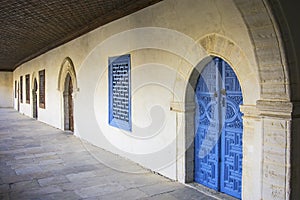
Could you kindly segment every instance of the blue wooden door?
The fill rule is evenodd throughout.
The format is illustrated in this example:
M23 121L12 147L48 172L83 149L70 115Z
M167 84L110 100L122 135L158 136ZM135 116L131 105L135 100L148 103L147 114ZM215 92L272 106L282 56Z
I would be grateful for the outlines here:
M226 113L222 116L224 123L222 128L221 147L221 175L220 188L221 192L223 192L235 197L240 198L241 194L242 168L242 139L243 127L242 114L240 111L239 107L243 102L242 94L240 85L238 80L233 70L227 63L223 61L222 63L223 77L223 88L225 89L223 93L221 93L223 104L223 113Z
M210 62L205 68L202 72L197 84L196 93L196 102L198 112L196 112L195 123L196 127L195 142L195 181L213 189L219 190L219 159L220 155L219 146L220 145L219 138L219 111L218 96L216 95L218 78L218 71L213 62Z
M199 183L215 190L220 191L235 197L240 198L241 194L242 166L242 135L243 129L242 114L239 107L243 102L241 88L238 80L232 68L223 60L219 58L214 58L204 69L199 77L196 89L196 104L197 106L195 120L196 129L195 138L195 181Z

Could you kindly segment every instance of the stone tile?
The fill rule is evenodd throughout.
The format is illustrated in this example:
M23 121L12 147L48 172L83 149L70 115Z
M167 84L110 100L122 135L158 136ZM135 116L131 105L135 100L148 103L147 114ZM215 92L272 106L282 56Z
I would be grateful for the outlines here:
M48 158L50 159L46 159L39 161L38 160L39 165L42 165L55 164L63 163L63 160L59 159L54 159Z
M8 193L10 189L9 184L1 184L0 187L0 194L7 193Z
M97 165L89 164L85 164L83 165L76 166L72 167L74 168L74 173L84 172L89 171L96 170L98 169Z
M150 173L148 174L126 174L126 176L118 176L121 177L121 180L118 180L125 185L127 186L125 187L131 188L145 186L161 183L165 183L170 182L170 180L163 177L162 176Z
M155 195L150 197L145 198L141 198L141 200L181 200L167 193L164 194ZM203 199L198 199L201 200Z
M130 189L128 190L119 192L115 192L110 194L104 195L99 197L99 199L104 200L122 200L127 199L134 200L143 198L147 197L147 194L137 189Z
M82 160L72 159L74 160L68 161L64 161L66 166L79 167L85 165L92 165L98 168L100 168L99 165L101 165L98 161L94 160L93 160L90 158L82 158Z
M96 176L100 177L107 176L111 176L112 174L116 174L120 173L110 168L106 167L103 167L100 169L92 171L94 172Z
M80 197L84 198L101 196L107 194L113 193L126 190L127 189L123 186L119 184L115 183L110 183L106 184L96 185L94 186L82 188L78 190L75 190L75 193L79 195Z
M46 156L56 156L57 154L57 152L55 151L51 152L46 152L33 154L34 157L36 158L40 158L40 157L44 158Z
M46 187L43 187L39 189L31 190L26 190L15 192L11 192L10 195L10 199L32 199L37 200L35 199L40 199L42 200L44 195L50 194L64 192L57 186L50 186Z
M123 158L121 158L108 162L104 162L105 165L117 171L121 172L137 174L142 173L147 173L150 171L145 169L139 165L131 161L122 159Z
M77 179L77 181L61 184L60 183L61 188L65 191L69 191L78 190L82 188L90 187L101 184L105 183L109 183L111 181L109 181L104 177L88 177L90 178L86 178L79 181Z
M64 176L50 176L52 177L43 178L38 180L39 185L43 187L52 185L56 185L64 183L68 183L70 181Z
M164 182L162 183L161 183L150 185L139 187L138 189L142 191L147 194L147 195L152 196L163 193L171 192L176 190L182 188L182 184L174 182Z
M103 200L99 197L89 197L88 198L84 198L81 200Z
M0 169L0 173L4 175L5 176L12 176L16 175L15 170L11 169L11 167L6 165L2 165Z
M9 195L8 193L0 193L0 199L3 200L10 200Z
M64 163L56 163L52 164L44 165L39 165L43 171L50 171L54 173L57 171L61 171L66 170L70 168L73 168L71 167L66 167Z
M65 192L60 192L48 194L43 196L42 199L45 200L78 200L83 199L74 192L72 191L67 191Z
M200 199L202 200L216 200L216 199L210 196L205 196ZM234 200L232 199L236 199L232 197L233 198L228 198L228 200L230 199ZM223 199L225 199L224 197ZM226 198L227 200L227 197Z
M41 179L53 176L53 173L48 171L49 172L45 171L40 172L36 173L30 175L31 178L34 179L38 179L36 180Z
M28 175L21 175L23 176L15 175L11 175L1 174L1 178L4 184L5 183L12 183L19 182L23 181L32 180L32 177Z
M39 189L40 187L40 186L36 180L28 180L30 181L25 181L13 183L10 184L10 187L11 191L23 191L28 190Z
M31 160L35 157L34 154L26 154L24 155L16 155L15 158L16 160L20 160L24 159L24 160L28 159Z
M34 154L44 152L44 149L41 147L30 147L28 148L24 148L25 151L23 151L27 154Z
M12 166L19 165L30 164L34 162L34 159L32 158L22 158L18 159L20 158L14 158L16 159L12 159L6 162L6 164Z
M0 109L0 122L5 120L5 127L0 123L0 194L0 199L21 199L48 200L64 199L69 200L83 199L88 200L101 199L120 199L124 200L141 199L168 199L172 200L181 199L212 199L197 191L153 173L134 163L121 157L82 141L74 136L39 122L18 114L14 111Z
M97 176L96 175L94 171L88 171L84 172L76 173L66 175L67 179L71 181L72 182L79 181L85 178L93 177Z
M206 195L194 189L186 187L182 188L181 188L167 194L169 194L173 196L178 199L185 200L198 200L203 198L207 196ZM216 199L211 197L211 200L215 200Z
M25 191L24 194L29 194L40 195L49 194L53 193L62 192L62 189L60 187L56 186L46 186L48 187L43 187L39 189L30 191Z
M42 170L39 166L35 165L36 166L24 167L16 169L15 170L15 171L17 175L21 175L32 174L42 172Z

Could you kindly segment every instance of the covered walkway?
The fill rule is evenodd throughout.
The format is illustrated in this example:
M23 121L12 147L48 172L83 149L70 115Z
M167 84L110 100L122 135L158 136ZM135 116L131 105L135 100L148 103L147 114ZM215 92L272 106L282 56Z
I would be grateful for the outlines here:
M170 180L144 169L136 164L118 156L101 149L93 146L77 138L69 133L59 130L37 121L21 115L12 109L0 109L0 199L62 199L66 200L87 199L131 199L175 199L189 199L208 200L213 198L184 185Z

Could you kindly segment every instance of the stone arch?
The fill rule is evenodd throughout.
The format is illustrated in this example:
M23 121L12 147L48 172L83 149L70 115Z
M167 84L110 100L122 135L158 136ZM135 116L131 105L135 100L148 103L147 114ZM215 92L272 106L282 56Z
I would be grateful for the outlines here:
M60 70L58 80L58 89L60 92L62 97L61 100L61 105L62 105L61 109L62 117L61 126L63 130L67 130L74 131L74 125L70 130L70 119L72 119L72 126L74 122L74 98L79 90L77 84L77 77L74 65L71 59L72 58L66 57L63 61ZM70 112L69 106L71 102L72 106L72 110ZM70 90L68 87L71 82L72 87Z
M31 86L31 90L35 89L34 88L34 80L36 79L38 82L38 77L36 72L33 72L31 76L31 84L30 84Z
M235 72L238 78L241 85L243 96L244 102L244 106L251 110L255 109L255 104L260 98L260 88L258 72L255 68L250 66L249 62L245 54L238 45L231 40L221 35L214 33L205 36L201 38L198 42L200 46L202 46L208 55L201 60L192 70L189 75L185 91L185 103L183 111L184 111L185 124L184 128L185 148L185 182L192 182L194 178L194 138L195 126L194 122L195 110L195 103L194 98L197 81L200 74L204 67L211 61L212 57L216 56L221 58L227 62L232 68ZM244 130L244 132L248 132L247 127Z
M252 1L234 0L235 5L239 10L246 26L253 46L257 65L257 72L253 71L255 86L255 94L253 99L246 96L251 92L250 86L253 84L247 80L248 76L241 64L246 56L235 50L233 51L235 45L230 41L223 40L221 36L214 34L206 36L198 41L211 55L215 55L224 59L230 64L236 73L240 81L245 99L248 105L243 105L241 109L244 114L244 122L246 125L244 132L246 137L245 141L244 154L245 158L242 165L247 167L243 173L246 181L243 181L243 197L247 198L280 199L293 199L299 196L299 190L296 189L300 182L299 169L300 159L298 159L300 138L296 132L300 130L299 123L299 104L291 102L299 99L299 85L300 87L299 68L294 64L297 60L294 55L287 56L291 50L291 46L288 41L286 33L281 21L280 12L276 13L279 4L277 0L256 0ZM185 182L193 181L193 151L194 117L193 88L199 74L207 62L205 58L192 70L189 80L190 87L186 89L186 95L184 113L185 123L184 132L188 135L185 135L185 145L186 149L185 156ZM261 160L255 164L261 165L258 172L259 176L255 175L260 181L254 181L253 174L251 171L255 171L256 167L250 163L257 159ZM251 141L254 135L261 137L261 144L255 144L255 141ZM259 153L255 155L255 148L261 145L263 145ZM284 152L278 157L278 151ZM240 56L232 56L231 53L237 54ZM258 195L253 195L255 190ZM253 66L248 65L248 69Z
M74 65L72 59L68 57L66 57L63 61L61 65L61 67L59 73L58 80L58 84L57 89L62 92L63 90L64 92L64 84L65 78L67 77L67 73L68 75L69 73L72 80L73 86L73 90L74 92L78 92L79 90L77 83L77 77Z
M233 69L236 73L240 81L243 93L245 95L244 100L244 104L248 105L252 105L256 103L256 101L260 99L260 95L261 91L260 89L259 82L260 82L258 73L256 69L251 66L245 54L241 49L235 42L224 36L215 33L206 35L199 40L199 45L204 48L209 56L216 56L221 58L227 62ZM199 66L198 64L195 69L201 72L204 67L201 61Z
M298 27L294 24L296 20L290 18L292 17L286 14L291 13L296 13L298 8L297 5L295 8L294 4L287 4L282 0L265 0L265 4L266 4L272 20L276 22L275 26L275 30L278 36L278 42L281 49L281 53L285 56L282 56L283 64L285 64L287 75L289 80L290 98L291 101L300 101L300 92L299 94L300 86L300 77L299 56L297 59L297 54L299 54L299 45L295 41L295 37L299 32L299 28L297 33L295 33L295 27Z
M281 100L282 101L289 101L290 97L290 82L289 69L287 63L286 56L282 47L283 41L278 25L274 18L272 11L272 8L267 0L262 1L258 0L249 2L240 0L234 0L235 4L240 11L246 25L254 47L257 63L258 64L261 87L261 94L262 98L271 101Z
M262 198L269 199L294 199L299 198L300 192L297 188L300 181L300 171L299 167L300 162L299 155L299 146L300 138L298 133L300 129L299 120L300 106L299 102L300 98L300 74L295 51L287 22L280 4L286 3L278 0L256 0L252 1L234 0L234 1L242 16L246 25L254 47L260 75L261 83L261 100L257 101L257 107L258 111L263 118L261 119L263 133L262 134L264 142L264 149L262 153L264 158L273 158L271 159L263 159ZM274 143L270 142L274 140L280 134L280 146L274 147ZM279 151L282 151L282 159L274 158ZM276 171L270 172L270 169L276 167ZM265 150L272 148L274 150ZM280 126L276 128L276 124Z

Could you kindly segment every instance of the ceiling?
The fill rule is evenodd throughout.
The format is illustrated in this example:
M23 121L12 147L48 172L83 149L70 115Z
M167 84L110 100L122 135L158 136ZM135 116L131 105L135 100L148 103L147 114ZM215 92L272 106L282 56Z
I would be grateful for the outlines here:
M1 0L0 7L0 71L13 71L19 65L47 51L71 40L100 26L130 14L162 0Z

